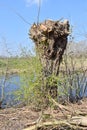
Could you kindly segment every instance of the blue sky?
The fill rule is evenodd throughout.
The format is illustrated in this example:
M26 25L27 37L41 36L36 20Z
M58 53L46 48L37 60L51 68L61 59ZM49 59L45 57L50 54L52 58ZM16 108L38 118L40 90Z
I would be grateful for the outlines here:
M37 22L38 8L39 7L38 4L39 0L0 0L0 55L7 55L6 49L8 49L12 55L17 54L21 53L20 52L21 47L26 47L29 49L31 49L33 45L32 41L29 38L28 34L30 26L35 22ZM40 22L46 20L44 19L48 19L57 20L62 18L67 19L71 22L70 23L73 27L73 34L75 38L75 41L78 41L86 39L85 36L86 33L87 35L87 0L42 0L41 5L40 15L39 20ZM27 22L23 21L23 18L24 18ZM22 18L20 17L24 17ZM18 16L19 15L21 16ZM29 23L31 24L28 24Z

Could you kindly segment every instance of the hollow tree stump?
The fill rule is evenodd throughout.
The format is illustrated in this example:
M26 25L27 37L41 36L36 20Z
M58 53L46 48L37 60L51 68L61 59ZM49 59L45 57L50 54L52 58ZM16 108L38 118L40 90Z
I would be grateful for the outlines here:
M34 42L36 46L36 49L39 55L39 57L41 61L41 63L43 67L43 73L45 78L52 75L58 76L60 63L61 63L62 57L63 54L65 49L66 49L67 41L67 37L69 34L69 24L68 20L64 20L63 22L59 21L58 21L47 20L42 23L36 24L35 23L31 26L29 36L30 34L30 37ZM57 86L46 86L50 88L49 90L52 97L56 97L57 95ZM53 94L52 92L53 90Z

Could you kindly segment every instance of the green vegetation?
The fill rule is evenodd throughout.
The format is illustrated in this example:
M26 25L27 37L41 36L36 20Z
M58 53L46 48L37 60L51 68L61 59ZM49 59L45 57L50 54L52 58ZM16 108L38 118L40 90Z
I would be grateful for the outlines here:
M42 67L40 62L38 56L32 56L30 55L26 57L5 58L1 58L0 61L0 71L1 75L5 73L10 74L8 75L16 73L20 76L21 81L21 85L20 89L14 92L15 97L16 95L16 100L20 100L26 104L31 104L37 106L38 108L42 108L44 106L52 104L50 98L51 98L48 91L47 92L46 84L50 85L48 86L53 86L57 85L58 91L57 95L58 97L58 101L62 103L69 101L75 100L76 101L82 97L80 96L86 96L84 95L87 85L87 80L86 82L87 72L86 70L87 66L87 60L84 55L82 56L68 55L64 54L62 63L60 67L60 72L58 76L57 77L53 75L49 76L47 79L43 80L44 78L44 76L42 72ZM75 95L73 95L73 90L75 93ZM50 101L50 103L48 103L48 98ZM84 89L83 87L84 85Z
M40 89L44 89L41 87L43 86L43 82L42 77L43 79L42 71L42 67L38 58L39 57L32 57L28 59L21 59L25 62L21 65L24 65L24 67L27 66L27 70L25 70L25 72L20 73L21 81L21 85L20 89L13 93L15 94L17 98L15 99L20 100L21 100L26 104L34 103L32 104L36 105L34 104L38 105L39 103L40 107L43 103L43 100L42 102L44 95L44 94L42 90Z
M31 103L39 108L40 108L47 105L49 105L45 103L48 102L48 98L51 102L50 97L50 96L47 90L46 85L48 83L50 87L51 85L53 86L57 85L58 89L58 101L62 103L66 102L67 101L71 101L75 100L76 101L81 98L81 94L83 97L87 86L86 85L86 73L84 65L87 65L83 63L85 63L87 62L85 59L84 62L79 62L83 60L80 58L73 57L73 58L69 57L67 58L69 59L65 60L64 58L66 58L66 55L64 55L63 61L60 68L60 72L58 77L54 76L55 75L50 76L45 80L43 80L44 76L42 72L42 67L39 60L38 56L26 58L12 59L11 58L9 63L11 63L11 61L15 61L11 64L10 68L11 67L17 68L16 69L21 71L21 73L19 73L19 75L21 78L21 85L20 89L13 93L16 95L16 100L20 100L26 104L31 104ZM75 93L75 95L73 95L73 90ZM84 88L82 87L85 86ZM83 56L82 58L84 58ZM79 68L78 66L79 64ZM19 63L21 64L18 64ZM78 64L75 64L76 63ZM83 67L82 65L83 64ZM19 67L21 68L18 68Z
M1 73L5 73L7 67L7 70L9 74L15 73L18 73L27 72L27 71L29 67L29 63L31 59L30 57L26 58L1 58L0 61L0 71ZM33 56L32 59L34 58Z

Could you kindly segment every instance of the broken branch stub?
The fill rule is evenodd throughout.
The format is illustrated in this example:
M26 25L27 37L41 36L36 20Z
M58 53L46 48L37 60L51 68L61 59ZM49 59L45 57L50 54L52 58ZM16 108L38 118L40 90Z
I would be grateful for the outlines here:
M35 24L34 23L30 29L30 34L29 32L30 37L34 42L36 46L37 51L39 54L40 59L42 64L45 77L49 76L49 75L53 74L57 76L58 75L60 63L62 59L62 55L63 55L65 48L66 50L67 41L67 37L69 34L69 24L68 20L64 20L63 22L59 21L57 21L47 20L42 23L37 24L37 25Z

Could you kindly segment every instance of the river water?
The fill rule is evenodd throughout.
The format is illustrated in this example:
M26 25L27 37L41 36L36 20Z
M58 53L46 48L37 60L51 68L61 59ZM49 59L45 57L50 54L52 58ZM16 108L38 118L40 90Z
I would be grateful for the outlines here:
M1 76L0 79L0 100L3 100L2 107L2 108L12 106L18 102L15 100L15 97L13 93L13 92L19 89L20 87L20 77L17 75L12 75L7 77Z
M0 77L0 96L0 100L2 100L1 98L3 98L2 109L3 108L10 107L17 104L18 102L19 101L15 100L15 97L13 93L14 92L19 89L20 89L21 85L21 81L20 76L16 75L10 75L12 76L8 76L7 78L3 76ZM74 98L76 97L77 90L78 92L79 97L87 97L87 77L81 77L80 75L81 79L78 79L78 77L77 77L77 81L73 81L72 83L74 87L75 85L77 86L73 88L75 89L70 90L69 93L73 99ZM78 87L77 89L75 88Z

